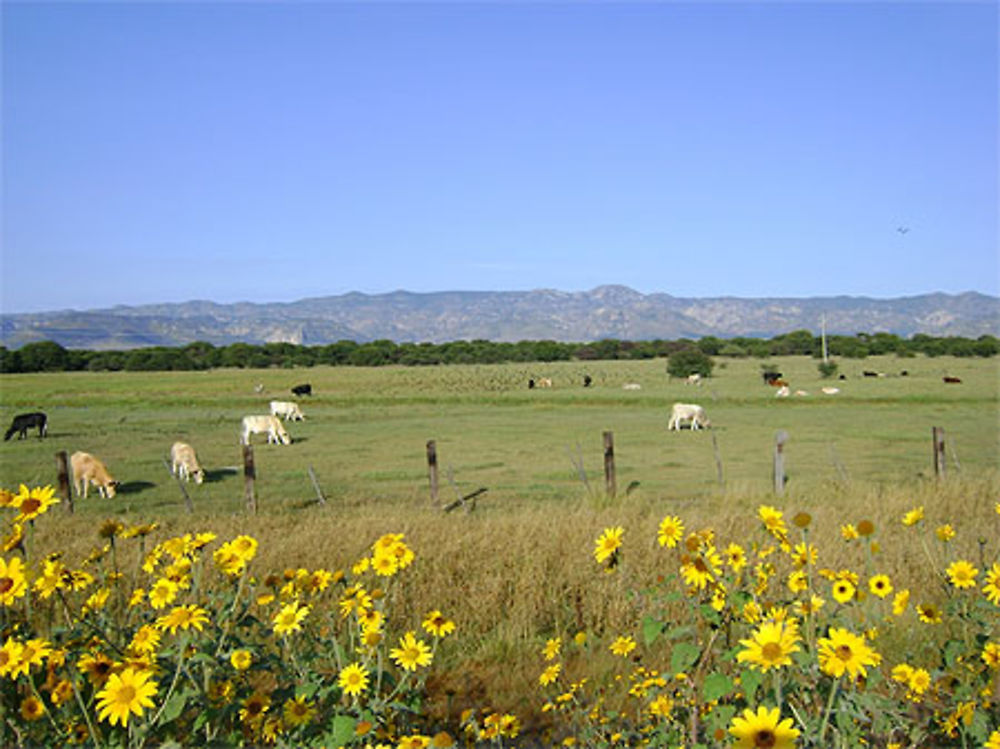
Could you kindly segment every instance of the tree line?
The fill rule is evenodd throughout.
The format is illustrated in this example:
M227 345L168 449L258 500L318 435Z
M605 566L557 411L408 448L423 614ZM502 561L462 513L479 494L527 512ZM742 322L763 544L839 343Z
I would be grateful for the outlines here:
M553 361L628 360L670 357L682 352L699 352L707 356L763 358L786 355L822 356L822 340L807 330L798 330L767 339L746 337L635 341L608 339L585 343L571 343L546 340L507 342L479 340L438 343L398 343L384 339L361 343L349 340L323 345L300 345L285 343L215 345L199 341L177 347L150 347L127 350L97 351L65 348L52 341L31 342L15 350L0 346L0 373L25 373L45 371L145 371L200 370L216 368L250 368L332 366L438 365L460 363L547 362ZM853 336L835 335L827 336L827 353L831 356L859 359L872 355L990 357L1000 354L1000 339L989 334L973 339L954 336L940 337L918 334L905 338L890 333L859 333Z

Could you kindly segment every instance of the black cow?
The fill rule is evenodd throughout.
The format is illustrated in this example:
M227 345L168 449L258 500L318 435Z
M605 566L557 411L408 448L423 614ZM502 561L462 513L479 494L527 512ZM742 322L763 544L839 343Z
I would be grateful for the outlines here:
M39 412L32 412L15 416L10 427L5 434L4 441L8 441L15 432L19 432L19 439L26 438L28 429L32 427L37 427L39 438L45 437L47 433L47 417L45 413Z
M297 385L291 388L291 392L295 395L299 396L310 395L311 397L312 391L311 384L306 383L304 384Z
M528 388L530 389L534 389L536 384L534 379L529 379L528 382Z
M592 379L590 375L589 374L585 374L583 380L583 387L589 387L592 383Z
M762 374L762 378L764 383L769 385L782 377L782 373L774 371L763 371Z
M867 370L863 371L863 376L866 377L871 377L876 378L882 376L880 373L874 371L870 371Z

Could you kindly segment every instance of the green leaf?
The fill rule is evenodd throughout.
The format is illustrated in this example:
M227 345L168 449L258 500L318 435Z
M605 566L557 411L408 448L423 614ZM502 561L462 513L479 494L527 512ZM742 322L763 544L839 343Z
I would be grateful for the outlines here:
M665 635L668 639L673 640L680 639L684 637L693 636L695 633L695 628L690 625L681 625L670 629L665 632Z
M963 654L964 649L964 644L958 640L950 640L945 644L944 653L945 662L948 667L954 666L959 656Z
M671 670L673 674L685 672L696 662L700 654L700 649L691 643L679 642L674 647L671 656Z
M741 674L741 685L744 692L746 701L750 704L755 703L755 694L763 679L763 675L754 670L748 669Z
M703 689L703 696L706 701L711 701L719 699L731 692L734 686L732 680L726 675L722 673L712 673L707 676L704 682Z
M663 631L665 625L650 616L645 616L642 622L642 633L645 646L651 645Z
M357 721L354 717L343 715L336 715L331 724L330 730L327 734L326 739L334 746L345 746L354 738Z
M189 698L194 695L193 690L187 689L182 689L173 693L167 702L160 716L159 721L160 724L169 724L178 718L183 711Z

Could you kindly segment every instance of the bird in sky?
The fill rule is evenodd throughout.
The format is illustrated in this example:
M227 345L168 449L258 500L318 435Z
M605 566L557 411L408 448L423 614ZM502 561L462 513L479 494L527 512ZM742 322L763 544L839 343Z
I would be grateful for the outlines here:
M909 231L909 227L901 226L897 228L897 232L898 232L903 235L904 235Z

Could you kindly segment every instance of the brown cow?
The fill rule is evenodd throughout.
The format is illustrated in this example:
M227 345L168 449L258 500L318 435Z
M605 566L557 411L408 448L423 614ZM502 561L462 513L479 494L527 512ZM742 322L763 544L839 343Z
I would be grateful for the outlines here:
M96 485L102 497L109 498L114 498L116 487L120 484L109 473L104 464L98 459L86 452L79 451L72 454L71 459L74 486L79 496L86 499L90 483Z

